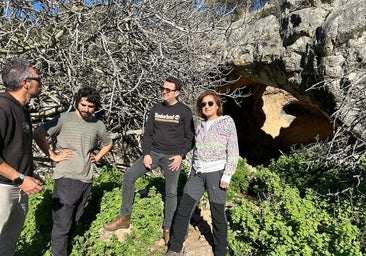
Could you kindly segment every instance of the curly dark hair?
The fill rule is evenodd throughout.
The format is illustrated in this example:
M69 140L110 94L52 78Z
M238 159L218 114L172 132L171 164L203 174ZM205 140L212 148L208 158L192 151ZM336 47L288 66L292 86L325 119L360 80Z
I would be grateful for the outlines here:
M75 94L74 99L76 105L78 105L81 99L81 98L86 97L88 101L94 104L95 106L95 110L97 110L100 108L101 104L101 98L99 93L96 89L92 87L87 86L79 89L77 93Z

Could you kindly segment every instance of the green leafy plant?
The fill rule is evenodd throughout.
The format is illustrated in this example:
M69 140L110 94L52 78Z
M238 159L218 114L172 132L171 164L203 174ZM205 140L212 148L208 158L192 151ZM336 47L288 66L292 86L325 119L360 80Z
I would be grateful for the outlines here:
M235 173L232 178L230 182L230 185L227 194L227 199L228 201L240 194L244 194L247 192L249 185L249 178L248 180L249 175L249 171L245 159L240 159Z
M46 179L43 188L43 192L29 196L29 208L24 227L21 234L17 244L17 255L42 255L49 249L50 245L50 236L52 219L51 214L51 208L53 181L52 179Z
M320 174L320 165L307 163L303 155L294 155L287 157L283 156L277 162L273 161L267 169L259 165L254 172L249 172L245 160L240 160L235 174L232 179L228 193L229 255L271 255L275 256L286 255L330 255L343 256L364 254L366 250L366 231L364 227L366 216L364 209L366 195L360 190L363 176L358 177L360 184L338 193L320 193L330 186L333 180L324 181L326 176ZM81 220L78 224L70 243L71 255L107 255L162 255L166 248L154 246L161 237L161 226L163 218L164 176L148 174L138 179L136 183L136 194L133 208L131 232L122 243L114 235L108 240L102 240L99 234L103 224L112 220L118 215L121 202L121 187L123 180L123 173L119 170L105 167L100 175L96 176L93 182L92 197ZM30 196L29 212L27 216L25 225L18 243L16 255L39 255L50 256L51 208L51 199L53 183L52 179L46 179L43 192ZM179 193L181 194L189 171L185 166L179 181ZM365 172L366 161L361 159L358 170L361 174ZM322 171L329 174L336 169L322 169ZM205 194L202 201L208 200ZM352 179L344 180L352 183Z
M136 194L132 219L132 226L130 235L124 243L117 241L116 237L112 237L112 241L101 241L99 235L99 229L107 222L112 220L119 214L119 210L121 203L121 195L122 173L117 169L104 168L101 174L95 178L93 182L92 197L80 221L70 242L71 251L71 255L150 255L150 248L155 240L160 239L163 207L162 194L154 187L149 187L146 195L142 196L138 193ZM46 179L47 181L42 192L30 197L30 207L26 222L17 246L17 255L50 255L50 234L52 226L51 211L51 199L53 184L52 179ZM153 177L145 176L138 179L136 185L137 189L145 189Z
M285 183L269 169L261 168L258 172L253 174L253 179L251 185L256 197L251 200L240 198L235 202L235 207L230 208L229 213L231 226L230 237L230 250L232 255L356 255L361 255L361 245L358 239L360 232L359 228L352 222L351 205L343 202L341 207L336 207L309 190L302 196L297 188L292 187Z

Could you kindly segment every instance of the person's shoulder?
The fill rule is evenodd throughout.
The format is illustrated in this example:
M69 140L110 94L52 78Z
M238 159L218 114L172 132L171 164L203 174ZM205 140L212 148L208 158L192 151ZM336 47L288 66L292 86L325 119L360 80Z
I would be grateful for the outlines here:
M1 108L3 112L5 109L9 109L9 103L10 103L6 96L5 97L4 93L0 93L0 110Z
M68 112L63 112L58 115L63 118L72 117L76 116L76 112L74 111L70 111L72 112L68 111Z
M156 102L158 103L154 103L150 109L150 111L154 109L163 107L164 103L163 105L163 102Z
M98 124L99 125L105 126L105 123L99 118L95 116L92 116L92 121Z
M220 116L218 120L220 122L226 123L230 123L234 124L234 121L232 117L228 115L222 115L224 116Z
M2 104L6 102L8 102L8 97L5 96L7 95L3 92L1 92L0 95L0 101Z
M233 118L229 115L224 115L223 114L222 119L230 121L233 121Z
M0 94L0 107L4 110L8 111L11 108L13 108L19 105L20 105L15 99L11 97L8 93L3 92L1 93Z
M177 104L180 108L181 107L186 110L191 111L191 108L186 104L182 102L178 101Z
M55 118L61 120L59 121L66 122L72 120L79 119L77 114L76 111L68 111L66 112L62 112L55 117Z
M12 102L12 99L9 94L5 93L6 92L1 92L0 95L0 101L3 102L7 102L8 104Z

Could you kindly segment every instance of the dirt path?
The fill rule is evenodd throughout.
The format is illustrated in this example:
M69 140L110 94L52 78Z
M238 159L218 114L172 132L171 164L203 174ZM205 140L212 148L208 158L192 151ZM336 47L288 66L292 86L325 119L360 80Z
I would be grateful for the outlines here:
M212 243L211 224L211 219L210 214L209 207L205 207L199 212L195 212L192 218L191 224L189 226L188 234L187 238L184 243L183 247L183 251L185 256L213 256L211 244ZM165 251L166 249L163 239L159 239L152 250L152 252Z
M209 206L203 206L201 210L194 213L191 220L191 224L189 225L189 229L187 238L184 243L183 250L185 256L213 256L211 244L212 242L211 225L211 218L210 213ZM99 231L100 239L103 240L109 240L112 234L116 235L119 241L124 241L126 235L130 234L130 229L120 229L116 231L112 232L105 231L102 227ZM155 244L151 250L151 255L162 255L166 252L167 248L162 238L155 242Z

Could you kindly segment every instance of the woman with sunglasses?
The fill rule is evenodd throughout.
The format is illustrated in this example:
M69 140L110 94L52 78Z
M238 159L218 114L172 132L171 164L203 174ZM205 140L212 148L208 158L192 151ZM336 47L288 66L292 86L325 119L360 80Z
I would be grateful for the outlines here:
M232 176L236 169L239 156L238 144L236 128L233 119L229 116L223 116L223 112L222 103L218 94L213 91L206 91L199 96L196 105L197 115L204 120L197 126L195 138L195 145L193 153L191 171L180 203L173 223L171 237L168 252L164 255L182 255L182 251L183 243L186 237L189 223L193 210L205 191L207 190L212 219L213 235L213 252L215 256L222 256L226 255L227 249L227 222L225 210L226 194Z

